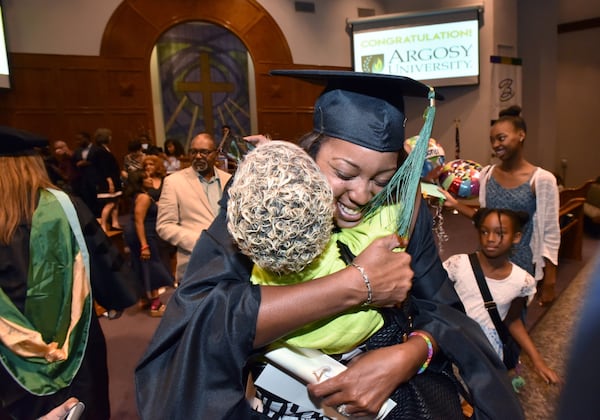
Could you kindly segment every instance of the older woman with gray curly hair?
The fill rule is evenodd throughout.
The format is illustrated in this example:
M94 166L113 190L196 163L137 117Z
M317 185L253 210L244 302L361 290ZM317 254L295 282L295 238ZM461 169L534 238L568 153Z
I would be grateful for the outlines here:
M242 252L247 255L261 268L279 275L299 272L312 262L324 249L329 240L333 225L333 194L330 186L314 161L299 147L291 143L282 141L273 141L251 151L239 166L229 191L230 203L227 210L228 223L227 227Z

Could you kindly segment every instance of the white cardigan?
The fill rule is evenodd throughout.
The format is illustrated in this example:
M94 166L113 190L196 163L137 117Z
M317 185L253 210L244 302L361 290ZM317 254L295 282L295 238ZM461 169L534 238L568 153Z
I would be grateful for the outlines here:
M535 280L541 280L544 276L545 257L555 265L558 265L558 255L560 243L559 208L559 194L555 176L550 172L542 168L538 167L534 172L530 180L536 199L536 210L532 218L533 230L530 245L535 266ZM486 206L486 185L495 165L488 165L481 170L480 177L479 203L482 208Z

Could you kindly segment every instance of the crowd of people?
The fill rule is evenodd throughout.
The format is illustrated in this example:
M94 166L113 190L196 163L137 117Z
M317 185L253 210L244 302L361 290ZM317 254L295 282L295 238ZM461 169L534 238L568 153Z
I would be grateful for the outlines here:
M56 140L51 149L47 148L45 163L52 182L66 191L80 197L97 217L101 227L106 232L123 231L127 250L131 252L134 271L147 290L141 304L149 307L151 316L161 316L166 306L157 299L156 292L165 286L174 286L182 279L188 257L200 233L209 226L216 214L223 187L231 175L217 167L217 141L209 133L201 133L191 140L190 151L186 153L181 143L173 138L165 140L164 149L152 144L148 136L142 135L130 140L121 166L109 147L112 137L111 129L98 128L92 137L86 132L77 133L76 139L78 147L72 152L63 140ZM157 281L149 281L146 265L145 260L161 264L153 275ZM122 209L128 210L130 214L126 226L121 225ZM176 252L176 275L174 281L171 267ZM174 175L165 183L163 195L163 184L169 175ZM158 207L160 196L164 199Z
M105 342L92 306L92 294L107 309L122 310L140 300L150 315L163 317L135 371L138 410L142 419L185 418L328 418L331 408L344 417L374 417L385 408L387 419L406 418L482 419L525 418L511 383L505 361L505 330L497 325L479 283L476 262L506 329L532 360L537 371L550 385L563 382L535 347L523 324L525 309L539 287L541 305L553 301L559 239L556 235L558 193L555 179L523 158L522 149L527 130L519 109L505 110L491 126L491 146L501 163L484 170L478 211L446 193L446 204L473 219L480 245L475 253L456 255L442 263L432 230L432 216L418 189L423 160L439 96L428 86L407 78L350 72L301 70L273 72L323 85L314 107L313 130L298 140L298 146L257 135L246 139L255 146L233 175L218 167L220 143L211 133L200 133L191 139L188 151L176 140L168 139L162 151L143 136L130 141L121 165L111 150L112 132L105 128L77 134L77 147L72 151L62 139L49 146L44 139L9 128L1 128L0 161L12 170L0 183L11 199L0 204L8 222L0 228L0 284L7 309L0 310L0 317L18 326L19 335L0 328L2 361L1 409L14 418L35 418L71 407L77 399L85 402L84 418L110 418ZM305 385L314 403L284 392L290 369L268 358L270 353L283 347L299 353L307 347L346 365L336 376L325 375ZM404 148L404 96L422 97L429 104L419 142L408 155ZM122 230L129 253L128 265L105 234ZM52 283L54 291L36 303L31 296L43 280ZM161 300L161 288L175 287L169 302ZM66 251L57 256L47 243L62 243ZM56 259L64 269L37 269ZM129 208L127 223L121 226L119 208Z

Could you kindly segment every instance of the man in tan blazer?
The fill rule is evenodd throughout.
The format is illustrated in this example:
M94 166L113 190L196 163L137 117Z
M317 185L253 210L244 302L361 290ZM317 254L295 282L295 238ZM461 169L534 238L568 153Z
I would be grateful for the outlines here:
M218 155L217 144L213 137L207 133L201 133L192 139L189 152L191 166L171 174L165 178L159 202L156 228L160 237L171 244L177 247L177 259L176 278L177 282L181 282L193 248L203 230L209 227L218 212L218 202L222 195L222 190L232 175L215 167Z

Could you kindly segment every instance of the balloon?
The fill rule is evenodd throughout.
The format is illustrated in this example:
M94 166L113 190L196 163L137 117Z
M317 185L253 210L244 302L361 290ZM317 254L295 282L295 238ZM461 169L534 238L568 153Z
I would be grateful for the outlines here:
M434 138L430 138L429 141L428 148L426 153L426 157L422 171L421 177L423 178L433 170L445 164L445 153L443 148ZM413 136L406 139L404 143L405 149L407 153L410 153L413 149L419 136Z
M441 186L447 191L456 196L463 198L471 198L479 196L479 179L482 168L482 165L470 160L458 159L446 163L442 169L438 179Z

